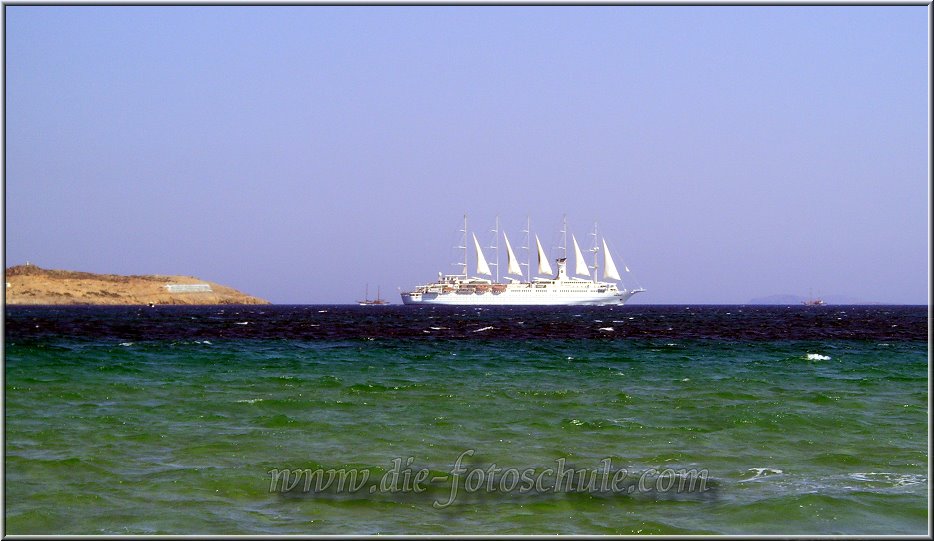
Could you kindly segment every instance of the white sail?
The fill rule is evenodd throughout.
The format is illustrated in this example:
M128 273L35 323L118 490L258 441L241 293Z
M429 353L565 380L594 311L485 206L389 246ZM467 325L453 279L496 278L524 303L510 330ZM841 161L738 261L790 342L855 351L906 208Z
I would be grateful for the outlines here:
M475 234L472 234L476 249L477 257L477 273L484 275L492 275Z
M551 268L546 255L543 249L539 239L537 235L535 235L537 245L538 253L538 274L544 274L549 275L553 274L552 268Z
M591 276L585 260L583 256L579 246L573 234L572 235L572 239L575 251L575 259L576 274L584 276Z
M616 280L617 281L621 279L616 266L613 260L606 242L605 238L603 239L604 261L604 279Z
M522 271L518 261L511 247L508 237L505 232L503 234L507 250L507 274L519 275L520 276L522 275Z

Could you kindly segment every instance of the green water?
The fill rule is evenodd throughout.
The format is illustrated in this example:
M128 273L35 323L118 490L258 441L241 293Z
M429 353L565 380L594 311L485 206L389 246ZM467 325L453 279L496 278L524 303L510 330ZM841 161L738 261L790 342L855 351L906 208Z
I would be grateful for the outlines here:
M376 534L551 534L923 534L927 532L928 345L916 342L830 341L735 341L451 340L165 340L133 343L108 340L9 342L5 353L6 531L10 534ZM633 473L691 468L709 472L709 490L699 493L638 492L634 494L474 492L439 510L431 503L447 499L450 482L420 493L338 495L273 489L270 470L327 468L368 469L377 477L391 470L396 457L439 475L450 472L457 458L470 449L468 468L552 469L560 458L578 468L599 469L602 459Z

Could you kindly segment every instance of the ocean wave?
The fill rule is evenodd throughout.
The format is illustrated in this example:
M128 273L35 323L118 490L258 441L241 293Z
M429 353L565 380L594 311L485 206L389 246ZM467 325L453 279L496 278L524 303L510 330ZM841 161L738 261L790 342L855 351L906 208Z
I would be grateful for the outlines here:
M769 467L756 467L752 468L748 468L746 471L755 472L753 476L739 481L740 482L747 482L756 481L767 478L773 478L784 473L782 469Z
M738 484L753 483L763 485L760 496L766 498L772 497L776 494L819 494L833 496L867 492L882 493L913 491L927 486L928 478L922 473L868 472L855 472L842 474L820 475L802 472L788 472L776 467L757 467L748 469L747 472L753 472L752 476L737 481Z
M926 485L928 480L927 476L923 474L900 473L884 472L856 472L847 475L847 478L879 488L891 488L922 485Z

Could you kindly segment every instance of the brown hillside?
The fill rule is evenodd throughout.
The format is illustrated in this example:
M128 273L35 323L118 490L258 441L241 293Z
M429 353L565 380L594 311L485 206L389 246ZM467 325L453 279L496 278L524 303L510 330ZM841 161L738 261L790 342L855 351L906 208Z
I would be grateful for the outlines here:
M10 305L22 304L89 305L138 305L161 304L210 305L221 304L270 304L266 300L247 295L232 288L190 276L148 275L137 275L127 276L63 270L51 270L28 264L6 268L6 303ZM192 285L206 284L210 287L210 291L174 292L165 286Z

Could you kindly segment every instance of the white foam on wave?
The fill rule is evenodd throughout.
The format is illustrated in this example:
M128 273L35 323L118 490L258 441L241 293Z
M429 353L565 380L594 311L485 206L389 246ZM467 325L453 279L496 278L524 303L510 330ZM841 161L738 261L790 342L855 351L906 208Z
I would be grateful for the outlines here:
M815 353L808 353L806 357L807 360L829 360L832 358L829 356L823 355Z
M237 400L238 403L243 403L252 404L263 401L265 399L260 398L256 398L254 399L247 399Z
M243 321L245 322L235 322L235 324L242 325L247 325L250 323L247 321Z
M760 468L750 468L746 471L752 471L756 473L753 476L747 479L744 479L738 482L746 482L759 480L768 477L783 474L783 470L775 468L762 467Z
M902 474L886 472L858 472L849 474L848 478L858 481L872 483L880 483L889 484L895 487L919 485L927 483L927 477L922 474Z
M121 346L128 347L133 345L135 343L131 342L123 342L119 344Z
M479 332L493 329L495 327L490 326L486 326L475 330L471 332Z
M611 326L607 327L601 327L597 330L608 332L613 332L615 329Z

